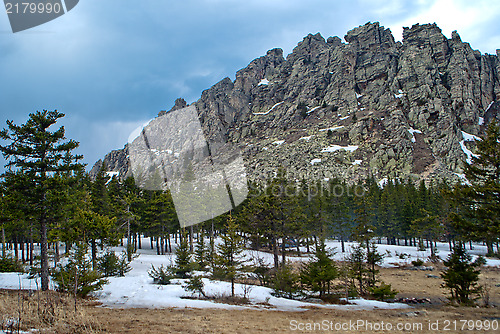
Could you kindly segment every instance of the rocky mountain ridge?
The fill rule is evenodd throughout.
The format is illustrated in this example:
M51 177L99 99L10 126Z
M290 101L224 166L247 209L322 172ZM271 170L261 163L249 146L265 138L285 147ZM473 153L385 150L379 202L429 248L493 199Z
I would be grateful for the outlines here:
M460 180L464 161L470 160L474 153L474 136L481 136L487 124L493 119L500 120L500 49L496 55L481 54L462 41L455 31L448 40L435 24L416 25L404 29L402 42L395 41L390 31L376 22L366 24L349 31L344 38L345 44L339 37L331 37L326 40L319 34L306 36L285 59L282 49L273 49L236 73L235 81L227 77L203 92L201 98L194 103L206 140L211 143L227 143L239 148L242 153L248 179L271 176L279 167L285 167L289 178L322 180L337 177L352 181L371 174L380 180L386 178L441 179ZM122 178L132 175L127 145L121 150L113 151L94 165L90 175L95 175L104 161L108 171L119 171ZM181 112L188 103L178 98L170 111L160 112L159 117L170 112Z

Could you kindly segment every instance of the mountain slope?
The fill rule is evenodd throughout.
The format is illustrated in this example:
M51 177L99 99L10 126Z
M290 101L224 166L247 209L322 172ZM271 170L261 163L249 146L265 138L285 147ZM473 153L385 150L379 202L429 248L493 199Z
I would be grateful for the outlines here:
M242 151L249 179L272 175L278 167L285 167L290 178L324 179L338 176L352 181L371 174L379 179L390 177L425 179L444 178L458 180L462 171L463 161L470 158L474 149L471 135L481 135L490 119L500 119L500 50L494 55L481 54L462 41L455 31L448 40L435 24L417 25L404 29L403 42L395 42L391 32L377 23L368 23L348 32L344 43L337 37L331 37L326 40L319 34L306 36L285 59L281 49L273 49L236 73L235 81L226 78L203 92L201 98L194 103L204 132L208 142L234 144ZM108 171L120 171L120 177L131 176L126 147L122 150L113 151L104 158ZM186 103L179 98L170 112L181 112ZM103 161L98 161L90 173L95 175Z

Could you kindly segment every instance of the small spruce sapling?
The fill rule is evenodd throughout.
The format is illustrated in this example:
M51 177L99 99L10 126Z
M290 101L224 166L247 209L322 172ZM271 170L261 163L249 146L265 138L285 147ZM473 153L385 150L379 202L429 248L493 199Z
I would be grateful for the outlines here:
M481 260L473 262L471 261L472 257L466 251L464 246L461 242L457 242L453 250L444 262L444 264L447 268L444 272L440 274L444 281L441 287L449 289L450 295L450 300L455 301L463 305L473 305L475 300L479 298L481 287L478 285L480 270L475 269L481 265Z

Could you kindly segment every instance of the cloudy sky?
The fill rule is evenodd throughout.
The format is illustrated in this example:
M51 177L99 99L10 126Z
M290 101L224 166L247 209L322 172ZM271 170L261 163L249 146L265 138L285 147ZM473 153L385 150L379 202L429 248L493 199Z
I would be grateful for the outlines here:
M280 46L287 55L300 40L309 33L320 32L324 37L335 36L343 37L348 30L371 21L376 21L392 31L396 39L401 40L402 26L436 22L448 39L454 29L475 49L494 54L500 46L500 2L496 0L356 0L349 1L317 0L82 0L74 9L58 19L24 32L12 34L6 13L0 13L0 128L5 128L5 120L10 119L18 123L25 122L30 112L45 109L57 109L67 115L60 123L65 125L67 136L80 142L79 152L85 155L85 162L90 166L112 149L122 148L133 130L156 115L160 110L169 109L177 97L184 97L189 103L198 99L202 91L228 75L233 80L235 72L270 49Z

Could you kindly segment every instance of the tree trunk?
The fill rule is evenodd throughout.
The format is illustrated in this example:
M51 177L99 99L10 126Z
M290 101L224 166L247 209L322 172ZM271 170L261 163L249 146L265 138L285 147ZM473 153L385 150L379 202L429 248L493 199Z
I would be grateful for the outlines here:
M48 255L47 232L47 224L46 219L44 215L42 215L40 223L40 228L41 240L40 244L41 260L41 274L40 272L41 280L41 291L47 291L49 287L49 276Z
M142 243L141 239L142 241L141 235L142 234L138 233L138 249L142 249Z
M150 243L151 249L154 249L153 240L153 236L150 236Z
M190 252L193 253L194 246L193 245L193 225L191 225L190 228L189 238Z
M92 239L91 242L91 250L92 266L93 270L97 270L97 244L95 239Z
M282 245L281 249L282 255L282 266L285 266L286 260L286 249L285 238L282 238Z
M33 239L32 228L30 225L30 239L29 256L29 260L30 266L33 266L34 256L33 252L34 246Z
M342 253L345 253L345 242L343 236L341 238L341 249Z
M59 246L59 242L60 241L56 240L55 245L55 253L54 262L54 266L55 268L58 262L59 262L60 256Z
M24 249L24 241L23 239L20 243L20 247L21 255L22 263L25 263L26 261Z
M19 258L18 244L17 240L17 236L16 236L13 242L14 254L15 259L18 260Z
M6 243L5 230L3 226L2 228L2 258L5 258L6 256L6 251L5 246L6 248Z

